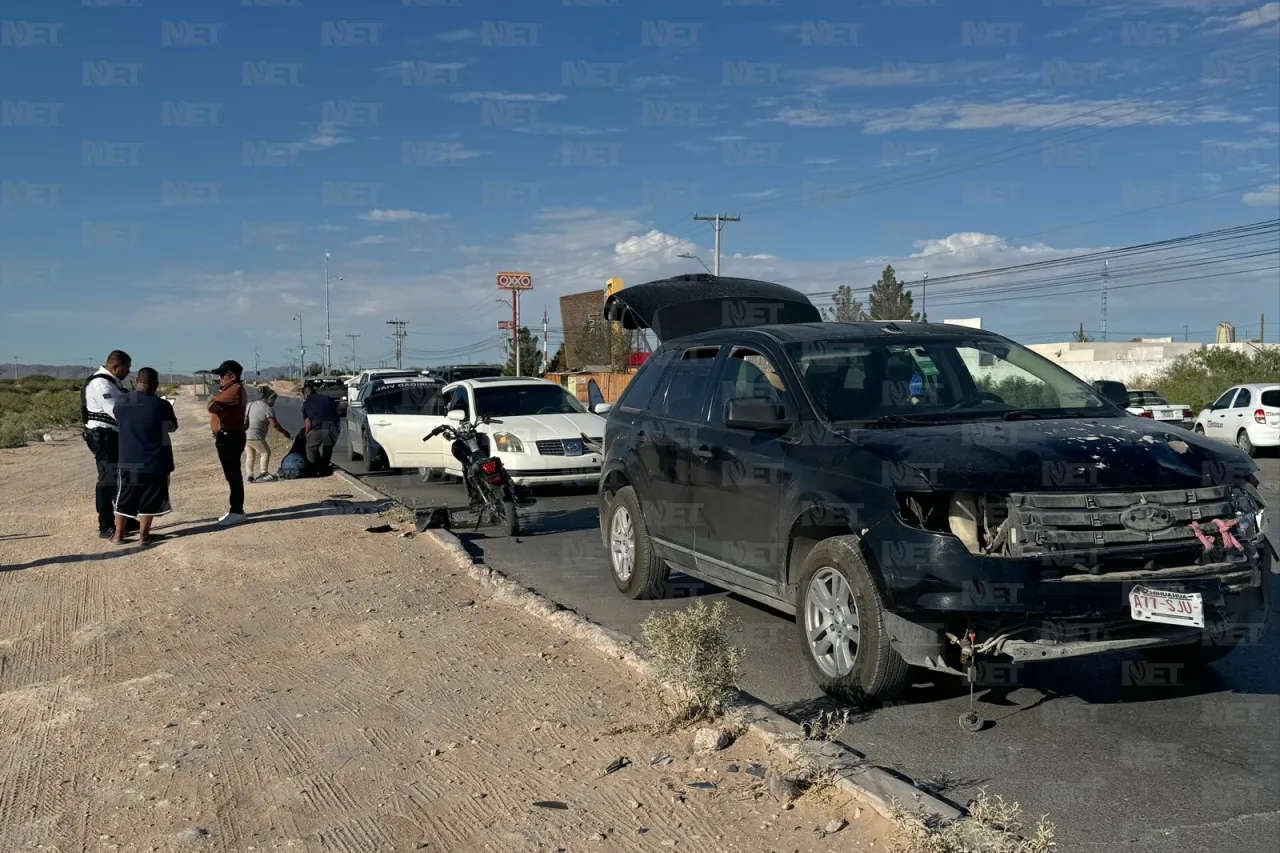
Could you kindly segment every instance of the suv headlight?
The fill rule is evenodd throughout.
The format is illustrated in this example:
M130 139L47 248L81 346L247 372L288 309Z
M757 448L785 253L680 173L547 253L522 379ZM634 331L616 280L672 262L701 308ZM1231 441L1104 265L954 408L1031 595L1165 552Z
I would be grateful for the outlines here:
M1252 485L1246 485L1233 488L1232 493L1233 504L1240 520L1240 528L1241 538L1253 539L1264 530L1264 503L1259 492Z
M495 448L500 452L513 453L525 453L523 444L515 435L505 432L500 432L493 435L493 440Z

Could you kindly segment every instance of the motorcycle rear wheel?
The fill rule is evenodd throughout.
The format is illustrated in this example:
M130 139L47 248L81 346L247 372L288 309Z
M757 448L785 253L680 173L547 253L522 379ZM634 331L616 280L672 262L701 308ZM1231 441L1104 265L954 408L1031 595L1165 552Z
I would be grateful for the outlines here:
M516 505L511 499L504 499L501 504L504 527L507 535L511 537L516 537L519 533L519 524Z

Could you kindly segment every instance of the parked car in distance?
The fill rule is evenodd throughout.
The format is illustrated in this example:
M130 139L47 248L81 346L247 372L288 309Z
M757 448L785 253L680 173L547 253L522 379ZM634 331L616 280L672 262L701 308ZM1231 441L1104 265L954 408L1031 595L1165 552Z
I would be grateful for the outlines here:
M466 379L497 377L503 376L504 368L499 365L451 365L431 368L427 371L430 375L438 377L447 384L453 383Z
M1181 404L1172 404L1154 390L1127 390L1128 404L1125 409L1133 414L1161 422L1186 428L1192 428L1196 416L1189 406Z
M441 435L423 443L421 438L439 423L444 423L447 411L461 408L468 422L475 424L483 442L491 444L487 452L499 457L514 482L522 486L595 482L599 477L601 456L587 451L581 438L603 439L605 419L589 412L561 386L541 378L487 377L454 382L443 389L441 403L433 408L430 416L422 419L423 428L413 444L410 433L389 435L388 428L373 424L372 434L396 461L396 467L419 467L428 477L443 474L462 477L461 465L451 452L451 442Z
M1194 428L1196 433L1232 442L1250 456L1256 456L1260 448L1280 447L1280 384L1244 384L1228 389L1196 418Z
M371 368L362 371L346 383L348 401L356 400L367 383L376 376L385 379L395 377L421 377L421 372L409 369L385 368Z
M377 376L365 384L358 399L350 404L346 417L349 457L358 472L417 467L414 459L406 459L398 450L412 439L420 445L422 437L438 423L439 419L426 420L428 415L443 413L442 382L425 377L411 376Z
M1213 662L1256 635L1269 618L1272 548L1264 536L1256 464L1237 450L1153 420L1134 418L1067 371L1012 341L985 330L926 323L827 323L802 293L766 282L696 275L633 286L606 298L604 318L654 332L662 343L608 411L599 494L601 535L616 588L631 598L662 598L676 570L792 615L810 672L824 691L854 700L885 702L909 684L908 666L966 675L976 661L1037 662L1132 649L1158 661L1189 666Z
M335 376L317 376L308 378L304 381L304 387L312 387L316 392L335 400L337 404L339 417L344 417L348 408L347 387L343 380Z

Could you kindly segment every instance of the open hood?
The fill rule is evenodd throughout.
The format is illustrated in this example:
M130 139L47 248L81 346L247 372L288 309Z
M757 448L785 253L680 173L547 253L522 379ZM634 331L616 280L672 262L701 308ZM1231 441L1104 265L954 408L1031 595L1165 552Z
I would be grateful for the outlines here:
M822 322L820 313L804 294L790 288L764 281L697 274L680 276L651 282L620 290L606 299L604 313L606 319L621 322L624 329L651 329L661 342L716 329L765 325Z

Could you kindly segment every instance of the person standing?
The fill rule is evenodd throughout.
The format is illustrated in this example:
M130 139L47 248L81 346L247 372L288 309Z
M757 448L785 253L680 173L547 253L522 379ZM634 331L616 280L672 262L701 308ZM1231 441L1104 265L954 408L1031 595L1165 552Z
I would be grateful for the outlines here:
M170 402L156 395L159 379L157 371L148 366L138 371L135 390L125 394L118 400L115 409L119 432L119 483L114 503L115 530L112 542L120 545L125 538L127 521L134 520L139 524L139 543L145 547L160 537L153 537L150 532L154 518L172 512L169 496L169 482L174 463L170 434L178 428L176 415Z
M247 408L246 423L246 471L249 483L269 481L274 479L269 472L271 453L267 440L268 430L273 429L287 439L291 438L290 433L281 426L274 413L274 408L277 398L276 392L268 386L264 386L259 389L260 399L252 401Z
M104 365L91 375L82 388L81 411L85 442L95 458L97 473L95 500L100 538L111 538L115 532L113 501L117 490L119 433L115 412L116 403L125 392L121 383L128 377L131 367L131 356L120 350L114 350L108 356Z
M319 393L310 385L306 385L303 390L304 400L303 406L304 428L307 437L306 444L307 459L317 476L328 476L332 474L331 459L340 434L340 424L336 400Z
M220 392L207 404L211 417L210 424L219 460L230 491L229 510L217 520L223 526L242 523L247 520L244 509L244 485L240 461L246 445L246 399L241 377L243 370L241 365L233 360L226 360L211 372L218 377Z

